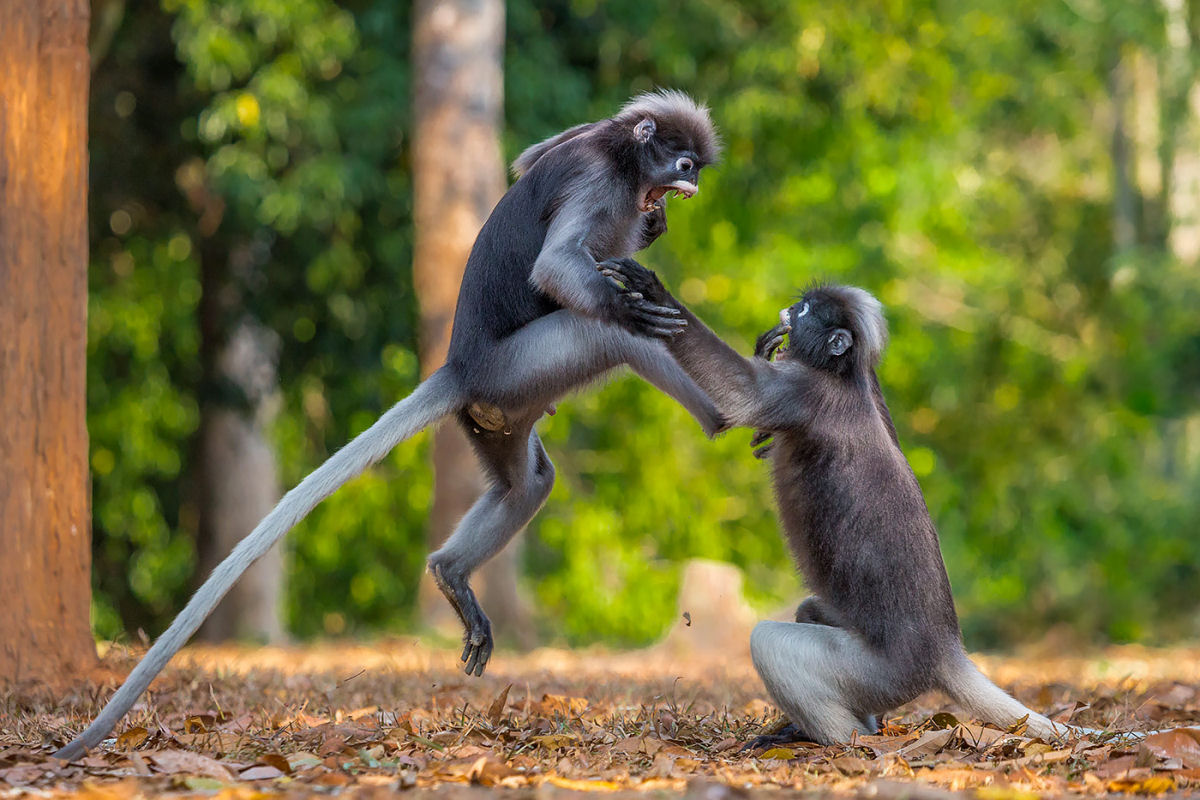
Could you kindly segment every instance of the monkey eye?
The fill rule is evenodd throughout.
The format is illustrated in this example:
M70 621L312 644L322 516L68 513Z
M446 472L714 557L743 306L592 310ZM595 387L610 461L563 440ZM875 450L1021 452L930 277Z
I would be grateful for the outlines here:
M690 172L694 167L694 161L687 157L680 157L676 163L676 170L680 172Z

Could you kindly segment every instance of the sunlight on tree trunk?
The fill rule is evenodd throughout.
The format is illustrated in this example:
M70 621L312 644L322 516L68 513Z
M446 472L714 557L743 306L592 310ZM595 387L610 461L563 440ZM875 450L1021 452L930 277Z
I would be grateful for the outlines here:
M414 5L413 43L414 77L414 141L415 227L414 282L421 312L420 359L424 377L445 361L459 286L466 261L478 231L507 186L499 139L503 110L503 69L504 6L502 0L457 0L453 2L420 1ZM428 534L431 550L443 542L483 489L483 481L470 448L458 425L446 424L436 433L434 445L435 493ZM483 602L501 635L522 634L527 630L517 588L515 547L508 547L481 570L477 581ZM426 575L421 583L420 618L438 625L456 624L448 606Z
M1166 15L1166 45L1164 58L1163 177L1167 222L1167 240L1171 253L1184 264L1194 264L1200 257L1200 81L1196 65L1197 57L1188 24L1194 13L1190 0L1162 0Z
M87 180L88 4L82 0L6 0L0 7L0 332L0 407L7 418L0 432L0 586L6 608L0 616L0 680L73 679L95 666L95 651L90 630L90 537L87 434L85 426L85 380L87 285Z

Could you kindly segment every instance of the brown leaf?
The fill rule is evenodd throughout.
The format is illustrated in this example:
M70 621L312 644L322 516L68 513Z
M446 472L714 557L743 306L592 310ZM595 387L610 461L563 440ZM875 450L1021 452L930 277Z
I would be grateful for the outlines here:
M116 748L123 750L131 750L144 744L149 737L149 731L144 727L139 726L127 730L118 736L116 740Z
M259 757L258 762L260 764L274 767L282 773L290 775L294 769L289 760L282 755L277 753L268 753ZM295 757L302 754L294 754L293 757Z
M855 738L855 744L872 750L878 756L894 753L913 741L902 736L870 735L860 735Z
M1110 781L1106 786L1109 791L1133 794L1143 794L1158 795L1174 790L1176 785L1174 779L1169 776L1152 776L1141 780L1129 779L1119 779Z
M233 776L227 767L214 759L199 754L181 750L163 750L146 754L159 770L167 774L189 774L209 777L224 781L233 781Z
M268 780L283 777L285 773L276 767L268 765L256 765L243 770L239 775L240 780Z
M497 696L490 706L487 713L487 717L490 723L494 726L498 724L502 716L512 684L510 682Z
M190 716L184 722L184 733L190 734L199 733L203 733L209 731L215 723L215 717L209 714Z
M1022 767L1056 763L1067 760L1074 754L1071 748L1059 750L1043 751L1039 750L1033 754L1005 761L997 762L996 766L1013 766Z
M29 784L40 778L45 770L42 766L31 764L20 764L15 766L0 770L0 780L14 786Z
M1178 758L1186 768L1200 768L1200 728L1180 728L1149 735L1143 741L1143 746L1161 758Z
M878 762L853 756L841 756L832 760L831 764L843 774L848 775L855 775L873 771Z
M547 750L555 750L567 747L578 742L578 738L575 734L567 733L559 733L532 737L533 741Z
M987 750L999 741L1011 738L1011 735L1002 730L964 723L957 726L955 733L962 742L973 749L979 751Z
M897 754L909 761L938 753L948 744L954 734L954 729L946 729L926 732L914 742L898 750Z
M539 705L539 713L549 716L557 714L565 716L580 716L588 707L589 701L584 698L558 695L544 694Z
M342 772L335 772L331 771L321 775L312 781L315 785L334 787L339 787L347 785L353 781L349 776Z
M500 784L504 779L516 774L515 770L505 763L489 756L480 756L472 765L467 774L468 779L471 783L486 786L494 786Z

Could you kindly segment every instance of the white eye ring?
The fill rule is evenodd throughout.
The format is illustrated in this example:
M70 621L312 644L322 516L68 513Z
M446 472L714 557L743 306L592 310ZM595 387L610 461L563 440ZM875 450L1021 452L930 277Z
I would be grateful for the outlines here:
M810 308L809 303L805 301L799 312L796 314L797 318L801 317L805 315L809 312Z

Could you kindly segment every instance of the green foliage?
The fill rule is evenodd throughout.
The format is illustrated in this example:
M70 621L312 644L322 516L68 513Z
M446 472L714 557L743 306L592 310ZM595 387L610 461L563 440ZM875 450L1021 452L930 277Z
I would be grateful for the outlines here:
M1099 639L1144 640L1196 633L1194 587L1200 576L1198 419L1200 332L1194 274L1171 257L1161 232L1161 196L1139 196L1137 245L1120 251L1114 243L1110 74L1118 58L1137 56L1158 64L1167 45L1156 4L1014 2L607 2L508 3L506 150L510 153L569 125L610 113L633 92L666 85L685 89L708 101L726 142L726 161L704 176L698 198L671 206L671 232L643 258L741 350L797 290L816 278L852 282L876 292L887 305L892 337L880 374L905 446L938 526L970 645L1025 640L1056 624ZM93 98L93 244L89 403L94 465L99 632L162 624L190 579L189 445L197 423L197 252L220 259L239 246L257 252L258 278L241 286L246 306L282 336L285 409L276 432L284 483L291 485L416 383L407 162L409 23L405 3L167 0L162 9L133 9L97 75ZM560 478L546 509L526 533L525 565L548 638L646 643L672 621L680 559L705 556L740 564L761 607L772 610L799 592L772 513L767 475L738 431L710 444L679 407L625 376L565 401L542 429ZM423 559L431 479L420 440L325 503L290 539L289 615L297 634L404 626ZM219 231L209 234L186 196L186 165L195 163L227 208ZM137 95L137 113L121 118L121 91Z

